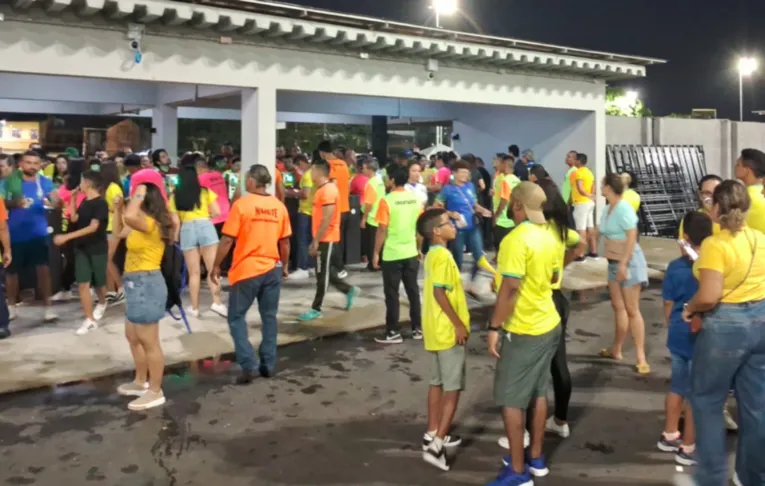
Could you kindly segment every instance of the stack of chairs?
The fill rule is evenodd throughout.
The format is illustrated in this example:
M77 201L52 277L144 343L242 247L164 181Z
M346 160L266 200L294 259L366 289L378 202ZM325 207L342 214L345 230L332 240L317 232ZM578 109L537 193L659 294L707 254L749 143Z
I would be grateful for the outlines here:
M637 181L636 191L640 194L642 203L640 211L641 223L641 232L645 235L675 238L679 222L687 212L698 208L696 190L698 182L706 173L706 167L703 146L653 146L607 145L607 172L630 172Z

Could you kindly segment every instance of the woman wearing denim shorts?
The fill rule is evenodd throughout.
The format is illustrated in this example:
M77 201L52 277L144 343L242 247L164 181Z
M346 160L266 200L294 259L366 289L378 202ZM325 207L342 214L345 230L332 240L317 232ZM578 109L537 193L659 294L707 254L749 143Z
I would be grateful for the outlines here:
M210 279L210 271L213 267L219 241L218 234L211 219L219 215L216 192L201 187L198 179L197 166L206 167L205 159L197 154L187 154L181 160L180 165L179 182L174 194L170 199L169 208L176 228L180 228L180 243L188 273L191 305L186 311L190 316L199 317L199 298L201 283L201 266L202 260L208 270L207 281L213 297L212 311L223 317L227 317L227 307L221 304L220 285Z
M608 261L608 285L610 297L615 316L616 325L614 341L610 348L601 350L599 356L622 361L622 348L626 339L627 331L631 330L636 350L636 371L641 374L650 374L650 368L646 361L645 348L645 326L640 307L640 294L643 286L648 284L647 262L637 239L638 218L633 208L622 197L625 187L618 174L609 174L604 179L601 187L602 195L607 199L607 204L602 214L599 227L599 234L605 238L605 248Z
M699 289L685 307L682 317L689 323L692 332L697 332L690 375L690 399L696 431L696 457L698 466L693 478L683 476L676 478L675 485L718 486L727 484L729 476L723 410L732 382L738 404L739 430L736 459L737 485L761 485L765 476L765 463L762 459L762 452L765 448L765 421L763 415L765 400L765 235L747 226L747 214L752 203L745 185L733 180L725 180L714 190L711 214L714 222L720 224L720 232L704 239L693 271L699 282ZM759 152L761 168L765 170L765 154Z
M165 314L168 291L165 281L160 269L166 243L170 241L173 232L173 223L160 189L155 185L146 183L138 185L123 214L122 201L116 200L113 224L114 233L125 239L127 249L123 279L126 302L126 313L125 332L134 361L136 371L134 381L120 385L117 392L121 395L138 397L127 405L130 410L143 410L165 404L165 398L161 388L164 369L164 358L159 339L159 321Z

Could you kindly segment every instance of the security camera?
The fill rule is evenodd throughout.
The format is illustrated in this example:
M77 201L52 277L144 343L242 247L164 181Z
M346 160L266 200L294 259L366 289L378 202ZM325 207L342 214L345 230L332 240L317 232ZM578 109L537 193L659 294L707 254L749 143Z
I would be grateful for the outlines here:
M428 71L427 74L427 78L428 80L432 80L435 79L436 75L437 74L433 71Z

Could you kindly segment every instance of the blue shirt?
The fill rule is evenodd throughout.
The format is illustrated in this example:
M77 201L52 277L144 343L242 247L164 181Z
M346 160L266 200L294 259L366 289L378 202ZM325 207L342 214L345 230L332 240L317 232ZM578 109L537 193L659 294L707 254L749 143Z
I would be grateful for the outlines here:
M670 352L686 359L692 359L695 337L690 331L690 325L681 318L684 304L690 301L698 289L698 282L693 275L692 269L693 263L686 257L681 257L671 262L668 266L663 283L662 294L663 300L673 302L673 307L671 311L667 345Z
M48 237L48 221L44 201L54 189L53 181L44 176L38 176L37 181L22 181L22 188L24 199L24 207L9 208L8 213L8 226L12 242L18 243Z
M622 240L626 239L626 231L637 228L638 220L637 214L627 201L621 199L609 214L610 205L606 205L601 217L599 228L600 233L607 238L614 240Z
M474 207L476 203L476 193L475 188L471 182L467 182L461 186L451 183L444 186L437 197L437 201L443 204L447 211L456 212L462 215L468 225L457 229L464 230L468 230L474 228Z

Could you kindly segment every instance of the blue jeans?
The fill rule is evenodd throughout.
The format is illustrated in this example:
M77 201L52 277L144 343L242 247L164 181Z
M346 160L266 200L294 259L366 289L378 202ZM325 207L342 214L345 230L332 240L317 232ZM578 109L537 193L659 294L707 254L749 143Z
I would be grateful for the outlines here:
M313 259L309 254L308 250L312 240L312 216L302 213L298 213L298 240L299 244L298 251L298 268L302 270L307 270L314 267Z
M739 434L736 471L745 486L765 484L765 464L762 460L762 452L765 448L765 300L739 304L722 304L704 316L702 329L696 338L691 373L691 403L693 410L697 439L696 443L698 464L695 479L698 486L722 486L728 484L728 477L725 432L722 413L732 382L737 397L739 416Z
M478 225L470 229L458 229L453 249L453 256L458 267L461 271L463 260L463 251L467 246L467 250L472 254L474 261L473 267L471 271L471 281L474 280L479 268L477 263L484 254L482 237Z
M228 307L228 322L232 338L234 342L237 361L243 370L252 371L263 369L273 372L276 364L277 344L277 315L282 279L282 265L277 265L273 270L253 278L237 282L230 287ZM256 299L261 319L262 340L259 349L260 362L256 358L248 337L248 325L246 321L246 314Z

